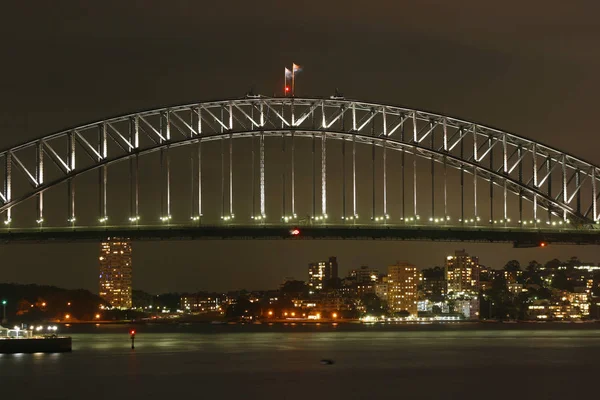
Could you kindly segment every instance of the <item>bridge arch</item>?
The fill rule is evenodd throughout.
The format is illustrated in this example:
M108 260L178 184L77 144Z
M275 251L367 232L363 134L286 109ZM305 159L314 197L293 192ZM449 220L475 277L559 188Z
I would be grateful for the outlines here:
M0 211L9 223L12 208L33 197L38 199L38 222L43 220L43 192L92 170L105 171L110 164L156 152L167 152L170 148L191 145L224 138L234 139L259 135L263 137L291 136L329 138L381 147L426 159L474 176L474 185L479 179L507 193L512 193L533 205L536 224L542 210L548 214L548 223L554 215L561 222L590 227L600 218L597 207L598 193L598 167L551 147L493 128L448 116L401 107L334 98L327 99L249 97L241 99L209 102L164 108L121 116L65 130L1 151L0 157L3 167L3 189L0 193ZM62 173L61 177L45 182L44 163L49 159ZM19 196L13 196L13 179L26 179L31 188ZM76 162L76 154L82 151L87 155L87 163ZM75 220L74 203L69 201L69 215ZM21 177L12 173L14 169L22 171ZM132 210L132 219L138 217Z

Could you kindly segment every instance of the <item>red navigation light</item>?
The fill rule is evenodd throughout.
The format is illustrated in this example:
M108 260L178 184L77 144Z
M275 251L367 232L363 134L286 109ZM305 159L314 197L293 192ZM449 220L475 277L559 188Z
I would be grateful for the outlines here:
M130 333L130 335L134 336L136 332L134 331L136 330L131 330Z
M294 236L296 236L300 234L300 230L298 229L294 229L290 231L290 234Z

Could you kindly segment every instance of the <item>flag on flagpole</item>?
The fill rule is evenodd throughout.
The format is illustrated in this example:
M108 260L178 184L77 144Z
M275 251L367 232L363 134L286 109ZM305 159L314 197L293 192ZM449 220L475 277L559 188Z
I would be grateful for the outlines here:
M288 85L288 81L292 80L293 74L288 68L285 68L284 77L284 96L286 96L288 95L290 91L290 87Z
M292 71L292 88L291 93L292 91L292 96L295 96L295 75L296 73L301 71L301 67L298 65L294 63L293 62Z

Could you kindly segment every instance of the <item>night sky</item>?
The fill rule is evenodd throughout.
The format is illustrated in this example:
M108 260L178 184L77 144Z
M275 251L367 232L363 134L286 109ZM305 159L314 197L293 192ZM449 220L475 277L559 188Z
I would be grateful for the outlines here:
M304 67L295 93L300 96L330 96L337 86L347 97L430 110L495 126L550 145L600 165L597 112L600 77L600 7L596 1L506 1L500 2L462 1L444 2L428 0L409 2L347 0L343 2L232 1L228 2L181 1L103 1L96 6L86 2L41 2L4 6L0 30L2 58L0 65L0 150L73 125L142 109L214 99L241 97L253 85L259 93L270 95L281 90L283 68L294 62ZM508 259L544 261L575 256L590 262L600 262L596 247L552 246L542 249L514 249L509 245L490 245L463 243L429 243L326 241L277 242L265 241L212 241L208 242L134 243L134 288L152 292L270 288L280 283L287 276L305 280L307 262L338 255L341 274L364 263L382 269L397 260L408 260L420 267L441 265L447 252L464 248L490 267L501 268ZM0 281L47 284L71 288L82 287L97 292L98 244L2 245L0 249Z

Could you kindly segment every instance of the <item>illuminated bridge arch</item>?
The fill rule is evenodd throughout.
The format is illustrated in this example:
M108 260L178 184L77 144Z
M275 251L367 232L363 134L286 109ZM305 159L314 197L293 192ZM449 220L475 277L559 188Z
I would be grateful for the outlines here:
M0 152L1 179L0 208L6 230L12 229L13 209L35 197L37 215L30 218L32 225L44 226L44 214L54 210L44 210L44 193L64 182L67 187L67 226L77 227L74 178L98 169L98 225L107 227L110 198L129 196L129 221L110 221L111 225L140 224L139 158L157 151L160 155L161 208L155 221L144 219L144 223L171 224L171 149L187 146L192 160L190 214L185 217L189 224L201 224L205 213L203 201L209 194L203 191L203 143L217 141L221 142L221 221L230 225L234 222L233 198L234 192L233 141L242 138L252 138L251 182L252 223L265 224L301 223L300 215L309 214L309 224L358 224L358 203L365 191L371 205L370 216L361 217L360 224L373 226L402 224L417 225L436 224L449 227L521 228L594 230L598 219L598 167L546 145L484 125L438 114L401 107L336 98L275 98L255 96L240 99L215 101L163 108L116 117L58 132ZM282 175L282 215L267 217L265 141L280 138L287 166ZM312 158L312 202L308 206L297 202L297 183L307 178L298 174L296 164L300 158ZM111 190L107 178L108 166L129 159L129 190ZM370 151L371 180L357 179L357 147ZM341 143L341 165L330 166L331 141ZM333 175L342 188L333 215L330 197ZM308 138L313 146L308 150L299 150L296 138ZM394 202L390 201L390 186L401 187ZM389 161L393 153L397 159L393 167ZM451 217L451 205L460 210ZM461 184L450 182L453 174ZM511 206L518 210L511 215Z

